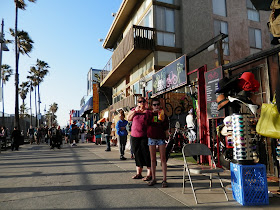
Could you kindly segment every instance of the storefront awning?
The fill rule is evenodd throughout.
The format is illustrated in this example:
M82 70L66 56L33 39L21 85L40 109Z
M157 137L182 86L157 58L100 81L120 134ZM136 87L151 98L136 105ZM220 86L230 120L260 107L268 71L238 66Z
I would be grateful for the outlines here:
M93 97L90 97L90 98L81 109L80 112L80 116L84 117L85 114L89 114L93 108Z
M96 122L98 123L105 122L105 118L103 118L98 121Z

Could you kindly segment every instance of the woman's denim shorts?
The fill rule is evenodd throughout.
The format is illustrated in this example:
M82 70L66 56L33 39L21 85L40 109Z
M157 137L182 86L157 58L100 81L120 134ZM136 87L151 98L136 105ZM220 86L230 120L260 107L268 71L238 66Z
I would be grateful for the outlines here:
M156 139L148 138L148 146L153 145L165 145L165 143L166 145L165 140L160 139Z

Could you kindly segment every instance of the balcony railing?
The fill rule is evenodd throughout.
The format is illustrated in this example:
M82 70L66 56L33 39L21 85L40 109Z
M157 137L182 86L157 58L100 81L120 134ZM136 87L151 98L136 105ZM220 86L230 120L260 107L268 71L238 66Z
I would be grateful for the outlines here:
M155 42L155 30L156 29L147 27L137 26L134 25L128 32L126 35L114 51L112 56L106 65L103 70L104 71L104 75L106 75L112 71L116 71L127 58L131 53L137 50L141 50L150 51L154 50ZM132 66L133 65L133 61L128 61L131 65ZM108 79L106 77L105 78L101 78L101 84L104 79ZM125 65L126 71L130 66ZM129 59L134 60L135 60L135 57Z

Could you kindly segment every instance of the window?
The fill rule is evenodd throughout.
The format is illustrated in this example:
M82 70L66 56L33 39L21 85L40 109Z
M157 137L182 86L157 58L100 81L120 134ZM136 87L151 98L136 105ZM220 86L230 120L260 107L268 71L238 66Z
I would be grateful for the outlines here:
M260 17L259 13L253 5L250 0L246 0L247 10L248 19L250 20L259 22L260 21Z
M136 94L141 94L141 92L139 82L138 82L134 84L133 87L133 93Z
M261 31L260 29L250 28L249 29L249 39L250 47L253 48L261 49L262 47L262 42Z
M213 14L214 14L226 17L227 16L226 5L226 0L212 0L213 8Z
M157 8L156 15L156 27L159 32L157 34L158 41L158 45L168 46L171 47L175 47L175 14L174 10L158 6Z
M223 21L218 20L214 20L214 35L216 36L220 34L220 33L227 34L228 34L228 23ZM223 45L224 55L229 55L229 39L227 38L223 40Z
M157 0L157 1L166 3L170 4L174 4L174 0Z
M141 26L148 27L152 28L153 27L152 14L151 10L150 10L143 19L140 23Z

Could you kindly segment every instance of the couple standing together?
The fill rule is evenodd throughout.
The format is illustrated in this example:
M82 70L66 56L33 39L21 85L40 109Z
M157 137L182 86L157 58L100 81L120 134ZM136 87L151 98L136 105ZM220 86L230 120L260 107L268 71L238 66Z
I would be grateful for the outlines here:
M158 145L160 154L163 176L162 187L167 187L166 175L167 169L165 149L165 144L166 132L169 127L167 116L164 115L159 118L160 106L160 101L157 97L152 99L152 104L151 110L146 109L146 101L144 97L138 97L137 103L138 101L137 107L131 110L128 115L128 120L132 122L131 135L132 145L131 145L135 156L136 168L136 174L131 178L136 179L142 179L145 181L149 181L147 185L152 186L157 183L156 178L156 146ZM142 174L143 166L147 166L147 176L143 179Z

